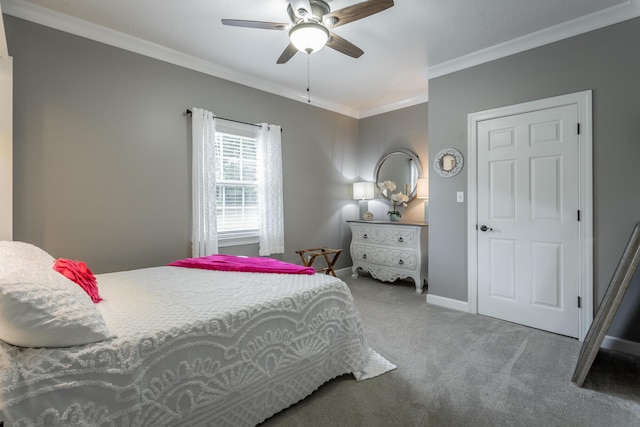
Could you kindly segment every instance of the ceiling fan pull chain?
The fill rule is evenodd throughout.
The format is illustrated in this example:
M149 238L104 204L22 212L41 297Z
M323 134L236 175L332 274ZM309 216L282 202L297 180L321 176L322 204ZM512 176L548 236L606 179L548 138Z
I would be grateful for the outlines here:
M310 60L311 54L312 53L308 52L307 57L307 89L308 99L308 103L311 103L310 92Z

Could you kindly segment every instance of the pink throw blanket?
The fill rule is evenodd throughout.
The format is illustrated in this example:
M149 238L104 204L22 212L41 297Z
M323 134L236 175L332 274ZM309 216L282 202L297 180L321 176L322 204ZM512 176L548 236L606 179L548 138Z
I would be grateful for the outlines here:
M294 274L306 274L310 275L315 274L315 270L311 267L307 267L270 258L260 257L245 257L222 254L216 254L205 257L189 258L175 261L167 265L190 268L196 268L212 270L229 271L252 272Z

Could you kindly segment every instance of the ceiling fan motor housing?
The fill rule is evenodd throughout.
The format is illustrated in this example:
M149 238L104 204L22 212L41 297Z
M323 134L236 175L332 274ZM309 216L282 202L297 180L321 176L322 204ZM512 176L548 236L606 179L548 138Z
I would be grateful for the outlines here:
M358 58L365 52L357 46L332 32L332 29L359 20L387 9L395 5L393 0L367 0L333 11L325 0L290 0L286 10L292 24L274 22L228 19L221 19L224 25L282 31L289 30L289 43L278 59L276 64L283 64L287 62L299 51L310 53L318 51L325 45L352 58Z
M290 18L292 23L297 24L301 22L313 22L322 23L322 17L326 14L330 12L330 7L325 1L321 0L308 0L311 7L311 11L306 11L306 13L296 13L292 7L290 3L287 8L287 12Z

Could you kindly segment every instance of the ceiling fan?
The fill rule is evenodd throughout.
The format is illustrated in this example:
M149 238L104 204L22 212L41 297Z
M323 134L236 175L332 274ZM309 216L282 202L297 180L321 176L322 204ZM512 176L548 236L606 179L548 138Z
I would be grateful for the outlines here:
M286 10L292 23L283 23L229 19L222 19L223 25L284 31L289 30L290 42L278 59L276 63L281 64L287 63L298 51L313 53L326 46L354 58L358 58L364 53L360 48L331 31L334 28L369 16L394 6L393 0L370 0L355 4L332 12L326 1L322 0L290 0Z

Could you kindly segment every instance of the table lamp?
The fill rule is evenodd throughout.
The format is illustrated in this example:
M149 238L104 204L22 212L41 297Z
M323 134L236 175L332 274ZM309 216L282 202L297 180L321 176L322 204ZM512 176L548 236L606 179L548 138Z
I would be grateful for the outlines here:
M353 185L353 197L355 200L359 200L359 207L360 219L364 219L368 220L373 219L372 213L368 211L368 204L367 199L372 199L375 195L374 182L354 182Z

